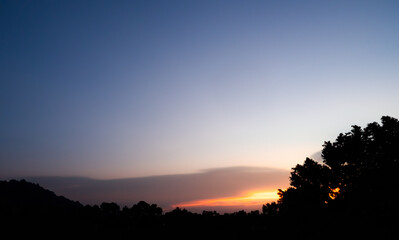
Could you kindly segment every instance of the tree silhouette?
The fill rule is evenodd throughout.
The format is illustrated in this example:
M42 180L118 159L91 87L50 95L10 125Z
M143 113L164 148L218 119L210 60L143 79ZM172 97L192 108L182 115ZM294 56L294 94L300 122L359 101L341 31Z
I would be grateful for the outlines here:
M279 205L275 202L271 202L273 203L268 203L262 206L262 214L265 215L272 216L276 216L279 212Z
M323 149L322 154L325 163L329 166L334 177L334 183L340 190L336 200L342 202L344 207L357 210L363 213L374 214L388 214L398 210L394 199L398 196L396 192L399 186L399 179L396 177L399 171L399 120L386 116L381 119L382 125L374 122L363 129L358 126L353 126L352 131L345 134L340 134L334 143L326 142Z
M385 116L381 118L382 125L375 122L369 124L364 128L354 125L349 133L339 134L335 142L325 142L322 149L323 164L318 163L311 159L307 158L303 165L297 165L291 173L290 182L291 187L285 190L279 190L279 207L282 213L296 213L307 214L317 212L327 208L341 211L352 212L363 215L391 215L399 212L396 200L399 183L397 176L399 169L399 121L391 117Z
M149 204L144 201L141 201L136 204L135 204L130 208L125 207L123 210L126 214L141 218L146 217L158 216L162 215L163 210L155 204Z
M297 165L291 173L290 182L291 187L284 191L280 190L278 194L280 197L279 202L281 205L281 212L288 212L294 214L303 214L322 210L329 201L330 185L331 174L328 167L320 164L311 159L307 158L303 165Z
M120 206L113 202L109 203L108 203L105 202L100 205L101 210L106 214L111 215L115 215L119 213L120 211Z

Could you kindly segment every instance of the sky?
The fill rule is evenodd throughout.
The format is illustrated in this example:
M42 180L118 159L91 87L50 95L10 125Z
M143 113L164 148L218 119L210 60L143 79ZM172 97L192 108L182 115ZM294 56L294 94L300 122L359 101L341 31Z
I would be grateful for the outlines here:
M309 156L316 156L325 141L333 141L340 132L348 132L353 124L364 126L385 116L399 117L399 3L395 1L149 1L22 1L0 1L0 179L37 177L68 178L87 178L95 180L136 179L158 176L192 176L212 170L266 168L276 172L289 170Z

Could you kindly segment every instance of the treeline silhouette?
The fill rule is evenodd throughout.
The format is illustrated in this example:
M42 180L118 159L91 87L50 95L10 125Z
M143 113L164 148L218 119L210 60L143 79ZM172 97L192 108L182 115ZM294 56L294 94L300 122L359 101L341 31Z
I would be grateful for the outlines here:
M24 181L10 180L12 181L0 181L0 215L3 232L8 232L16 238L37 236L42 237L73 237L109 239L131 239L137 237L143 237L150 238L171 236L172 237L186 237L192 235L206 237L214 236L231 237L256 235L255 230L264 228L264 223L273 221L258 211L247 212L243 211L227 214L220 214L215 211L204 211L200 214L191 212L185 209L176 208L169 212L165 212L155 204L151 204L141 201L129 207L126 206L122 208L114 202L105 202L99 205L84 205L61 196L57 196L52 192L43 188L37 184Z
M99 206L83 205L60 196L35 184L23 180L0 181L0 224L3 234L9 234L16 238L37 236L43 238L57 238L61 237L99 239L145 239L170 237L177 238L222 238L245 239L258 237L265 238L324 239L347 238L363 238L394 239L399 237L399 208L398 203L399 177L399 120L386 116L381 118L381 125L375 122L369 124L364 128L353 126L350 132L339 135L334 142L324 142L322 153L323 162L319 162L307 158L303 164L299 164L292 169L289 189L279 191L279 201L262 205L262 211L245 212L241 211L229 214L220 214L214 211L204 211L200 214L179 208L166 212L155 204L151 204L141 201L129 207L121 207L115 203L103 203Z

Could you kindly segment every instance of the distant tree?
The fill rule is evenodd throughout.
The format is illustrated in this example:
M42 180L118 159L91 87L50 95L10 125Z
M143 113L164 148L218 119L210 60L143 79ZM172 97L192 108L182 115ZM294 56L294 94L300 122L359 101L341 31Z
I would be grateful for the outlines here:
M279 204L275 203L277 202L271 202L273 203L268 203L262 206L262 214L270 216L276 216L279 212Z
M399 171L399 121L391 117L385 116L381 118L382 125L375 122L369 124L364 128L353 126L351 131L345 134L340 133L334 142L325 142L322 149L323 164L318 163L311 159L307 158L303 165L297 165L291 173L290 182L291 187L285 190L279 190L279 207L282 212L299 213L319 212L327 207L335 206L341 210L349 209L362 214L390 214L399 211L395 201L399 184L399 179L397 175Z
M247 214L244 210L239 210L241 211L235 212L232 214L235 216L243 217L248 215Z
M256 216L260 215L260 211L258 210L254 210L249 213L247 214L251 216Z
M202 216L211 217L220 216L220 214L218 212L214 211L208 211L204 210L202 213Z
M120 206L113 202L109 203L104 202L104 203L101 204L100 207L103 212L108 215L115 215L119 213L120 211Z
M162 215L163 210L155 204L149 204L144 201L141 201L129 208L124 208L124 212L126 212L131 215L137 217L141 217L158 216Z
M182 209L178 207L176 207L176 208L172 210L173 211L167 213L167 215L174 217L186 217L191 215L194 214L185 209Z

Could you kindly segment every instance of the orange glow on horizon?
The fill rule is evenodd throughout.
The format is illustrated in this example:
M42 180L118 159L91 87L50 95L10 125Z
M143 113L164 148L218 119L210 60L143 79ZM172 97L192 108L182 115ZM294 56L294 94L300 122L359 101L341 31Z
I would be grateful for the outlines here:
M242 206L248 206L246 207L255 206L260 206L264 204L273 200L277 200L278 196L277 191L269 192L271 191L265 192L261 192L255 191L257 192L249 192L241 196L235 197L218 198L210 199L204 199L192 201L184 203L177 204L172 206L174 208L178 207L182 208L197 207L213 207Z

